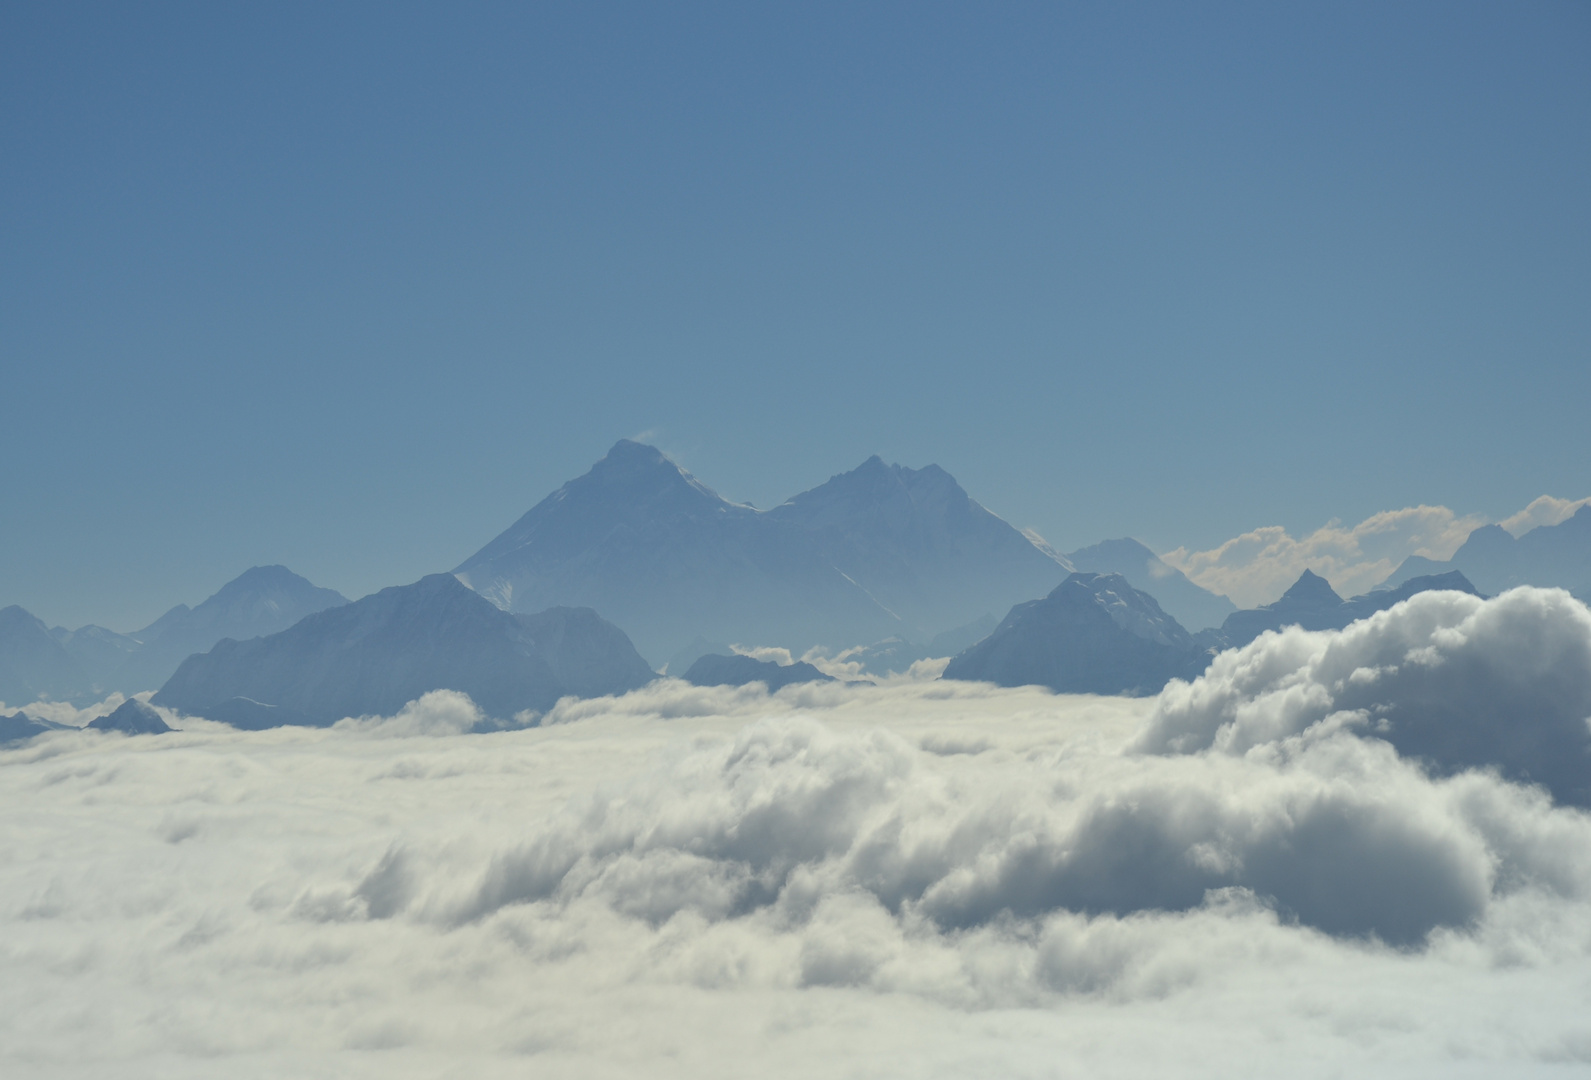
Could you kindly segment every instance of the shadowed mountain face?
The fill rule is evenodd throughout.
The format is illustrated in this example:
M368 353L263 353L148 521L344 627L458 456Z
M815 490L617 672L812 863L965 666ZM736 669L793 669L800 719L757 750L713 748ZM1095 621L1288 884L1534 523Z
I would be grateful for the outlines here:
M617 444L589 473L561 487L456 570L461 580L509 611L529 611L553 605L590 605L626 629L644 653L660 664L694 639L778 645L800 652L816 644L840 648L902 634L921 640L1053 585L1065 569L1010 526L971 500L943 470L891 467L876 458L768 512L724 500L653 448L625 440Z
M808 663L800 662L784 665L743 655L720 655L710 654L699 657L684 675L686 681L699 686L741 686L756 682L764 682L770 692L775 692L784 686L797 683L835 680Z
M1229 599L1197 586L1180 571L1166 564L1147 547L1137 540L1124 538L1107 541L1069 553L1066 558L1078 572L1121 574L1133 588L1152 595L1164 610L1185 627L1200 628L1219 626L1226 617L1238 609Z
M1198 646L1182 626L1164 612L1152 596L1131 587L1122 575L1074 573L1046 597L1016 605L991 635L954 658L943 673L945 678L992 682L1003 686L1042 685L1061 692L1111 694L1149 694L1158 692L1172 677L1193 678L1207 667L1210 653Z
M48 731L65 730L67 726L31 717L20 711L7 715L0 715L0 745L21 742Z
M281 633L246 641L223 640L208 653L189 657L155 697L157 704L203 716L208 708L242 717L248 726L261 726L272 714L250 706L280 706L283 719L302 717L316 724L329 724L346 716L389 715L430 690L451 689L467 693L489 715L506 719L525 709L544 711L563 695L620 692L642 685L654 676L621 632L589 611L547 611L525 622L499 609L449 575L439 573L409 586L389 588L354 603L312 614Z
M917 470L884 463L877 455L853 471L839 475L767 512L768 519L806 535L824 560L864 587L869 595L901 619L901 630L911 640L925 640L1055 586L1071 568L1040 549L1020 532L969 497L950 475L934 464ZM859 644L863 639L829 644Z
M1229 616L1218 631L1207 631L1198 636L1200 641L1223 648L1244 646L1268 630L1278 630L1295 624L1307 630L1343 629L1353 622L1389 608L1417 593L1430 590L1452 590L1477 595L1477 589L1459 572L1413 578L1395 589L1376 591L1346 600L1338 596L1324 578L1305 570L1297 582L1275 603L1260 608L1238 611Z
M1516 538L1497 524L1475 529L1447 563L1413 555L1405 560L1385 584L1396 587L1415 577L1459 571L1478 588L1492 595L1520 585L1564 588L1583 601L1591 603L1591 505L1581 507L1572 517L1554 526L1540 526Z

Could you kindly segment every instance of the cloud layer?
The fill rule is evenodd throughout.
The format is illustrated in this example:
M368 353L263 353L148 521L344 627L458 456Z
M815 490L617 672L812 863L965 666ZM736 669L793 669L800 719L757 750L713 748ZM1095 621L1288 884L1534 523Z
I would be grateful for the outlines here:
M1085 1075L1536 1073L1591 1060L1584 992L1591 951L1591 817L1492 770L1426 768L1347 713L1414 704L1476 727L1495 702L1550 726L1579 707L1591 615L1561 594L1525 589L1488 603L1413 601L1339 635L1270 635L1154 701L1059 697L1037 690L904 680L880 687L807 684L778 693L663 681L620 698L562 702L538 728L460 737L478 714L461 694L432 693L391 718L249 733L173 717L185 730L156 738L62 732L1 755L0 1066L9 1075L750 1075L1053 1075L1058 1063ZM1552 688L1515 670L1536 650L1561 677ZM1400 672L1409 665L1463 676L1454 690Z

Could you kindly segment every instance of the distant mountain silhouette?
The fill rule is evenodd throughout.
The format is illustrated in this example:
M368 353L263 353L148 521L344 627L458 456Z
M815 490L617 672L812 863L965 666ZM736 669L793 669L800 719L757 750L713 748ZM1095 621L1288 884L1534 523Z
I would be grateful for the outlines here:
M280 565L250 568L195 608L180 604L134 635L120 634L92 624L73 630L49 628L19 607L0 609L0 700L21 705L43 698L89 704L117 691L128 694L159 688L187 656L206 651L223 638L247 639L284 630L306 615L348 602L339 593L317 587Z
M815 681L836 681L807 662L798 662L782 666L776 662L759 660L749 656L709 654L699 657L684 675L686 681L698 686L741 686L760 681L766 684L771 693L787 685Z
M1185 627L1198 628L1217 626L1237 608L1228 598L1211 592L1195 584L1180 571L1166 564L1145 545L1130 537L1103 542L1068 553L1066 558L1077 571L1122 575L1134 589L1153 595L1163 609Z
M1408 557L1383 585L1394 588L1415 577L1458 570L1480 590L1493 594L1521 585L1565 588L1583 601L1591 603L1591 505L1587 505L1556 526L1538 526L1516 539L1499 525L1487 525L1474 530L1449 561L1443 562L1419 556Z
M40 620L19 606L0 608L0 700L12 705L25 705L40 699L71 700L89 691L90 679L82 666Z
M161 687L188 656L208 651L225 637L242 641L283 631L307 616L349 602L337 591L318 587L281 565L250 568L193 609L181 604L131 636L143 644L121 667L106 676L104 689L132 693Z
M79 666L87 680L86 695L98 700L113 690L114 675L144 646L135 636L122 634L91 624L70 631L58 626L49 631Z
M1043 685L1060 692L1110 694L1153 694L1174 677L1191 678L1204 671L1210 656L1149 594L1133 588L1121 574L1077 573L1070 575L1045 598L1016 605L989 636L955 657L946 668L943 678L991 682L1004 686Z
M48 731L65 730L67 726L29 716L21 711L0 716L0 746L21 742Z
M655 678L623 633L589 611L557 609L521 619L500 610L450 575L437 573L408 586L388 588L356 602L310 615L280 633L247 641L223 640L208 653L189 657L154 698L157 704L202 717L209 708L239 716L238 697L300 715L319 725L349 716L390 715L431 689L465 691L488 715L505 719L525 709L544 711L563 695L623 692ZM270 716L252 709L253 724Z
M1067 569L1013 528L969 498L948 474L934 466L914 471L873 459L767 512L725 500L652 447L622 440L586 474L562 486L455 570L461 580L509 611L526 611L564 604L591 606L624 627L644 654L660 664L694 640L785 646L799 653L816 644L839 648L901 635L920 641L1052 586Z
M1207 631L1196 636L1202 643L1220 648L1242 647L1266 631L1296 625L1308 630L1342 629L1351 623L1383 610L1419 592L1445 589L1477 594L1475 587L1459 572L1418 577L1405 582L1395 589L1375 591L1346 600L1337 595L1324 578L1305 570L1298 580L1277 602L1260 608L1238 611L1229 616L1218 630Z
M1071 568L971 498L949 474L934 464L918 470L886 464L876 455L852 471L839 475L767 512L768 519L810 539L825 561L836 567L900 620L900 632L910 640L928 640L1056 585ZM824 643L834 645L860 644L868 638Z

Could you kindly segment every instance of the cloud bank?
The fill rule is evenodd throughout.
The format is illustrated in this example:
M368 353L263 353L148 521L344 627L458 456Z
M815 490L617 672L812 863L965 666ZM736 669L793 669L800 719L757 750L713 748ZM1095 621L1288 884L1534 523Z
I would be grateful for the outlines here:
M707 689L668 679L622 697L559 703L537 728L457 736L479 714L463 695L438 691L391 717L347 721L332 729L237 732L196 721L159 738L62 731L1 755L0 1066L9 1075L680 1075L1156 1075L1545 1075L1591 1062L1584 991L1591 951L1591 816L1509 773L1400 754L1395 733L1404 716L1447 717L1456 730L1565 731L1591 685L1591 615L1555 590L1519 590L1487 603L1428 593L1339 634L1270 634L1154 700L1099 699L944 682Z
M1421 506L1381 512L1349 528L1333 522L1304 537L1296 539L1280 526L1263 527L1233 538L1208 551L1192 551L1182 547L1159 556L1203 588L1230 597L1240 608L1251 608L1275 601L1307 568L1326 578L1343 597L1364 593L1389 576L1406 557L1415 554L1438 560L1448 560L1473 530L1489 522L1481 515L1459 516L1445 506Z
M1591 504L1591 498L1569 500L1543 495L1534 500L1523 510L1502 520L1498 523L1516 538L1536 527L1557 525L1571 517L1583 506Z

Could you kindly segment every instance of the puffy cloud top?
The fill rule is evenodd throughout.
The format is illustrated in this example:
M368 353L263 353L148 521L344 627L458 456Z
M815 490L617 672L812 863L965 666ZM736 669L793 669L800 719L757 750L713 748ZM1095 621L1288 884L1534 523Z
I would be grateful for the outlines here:
M1247 647L1220 655L1199 680L1171 685L1161 696L1137 748L1151 752L1188 752L1209 749L1236 755L1345 728L1387 740L1402 755L1421 759L1439 773L1494 766L1511 779L1544 785L1560 803L1591 805L1591 611L1560 589L1518 588L1490 601L1455 592L1426 592L1339 632L1307 632L1295 628L1265 634Z

